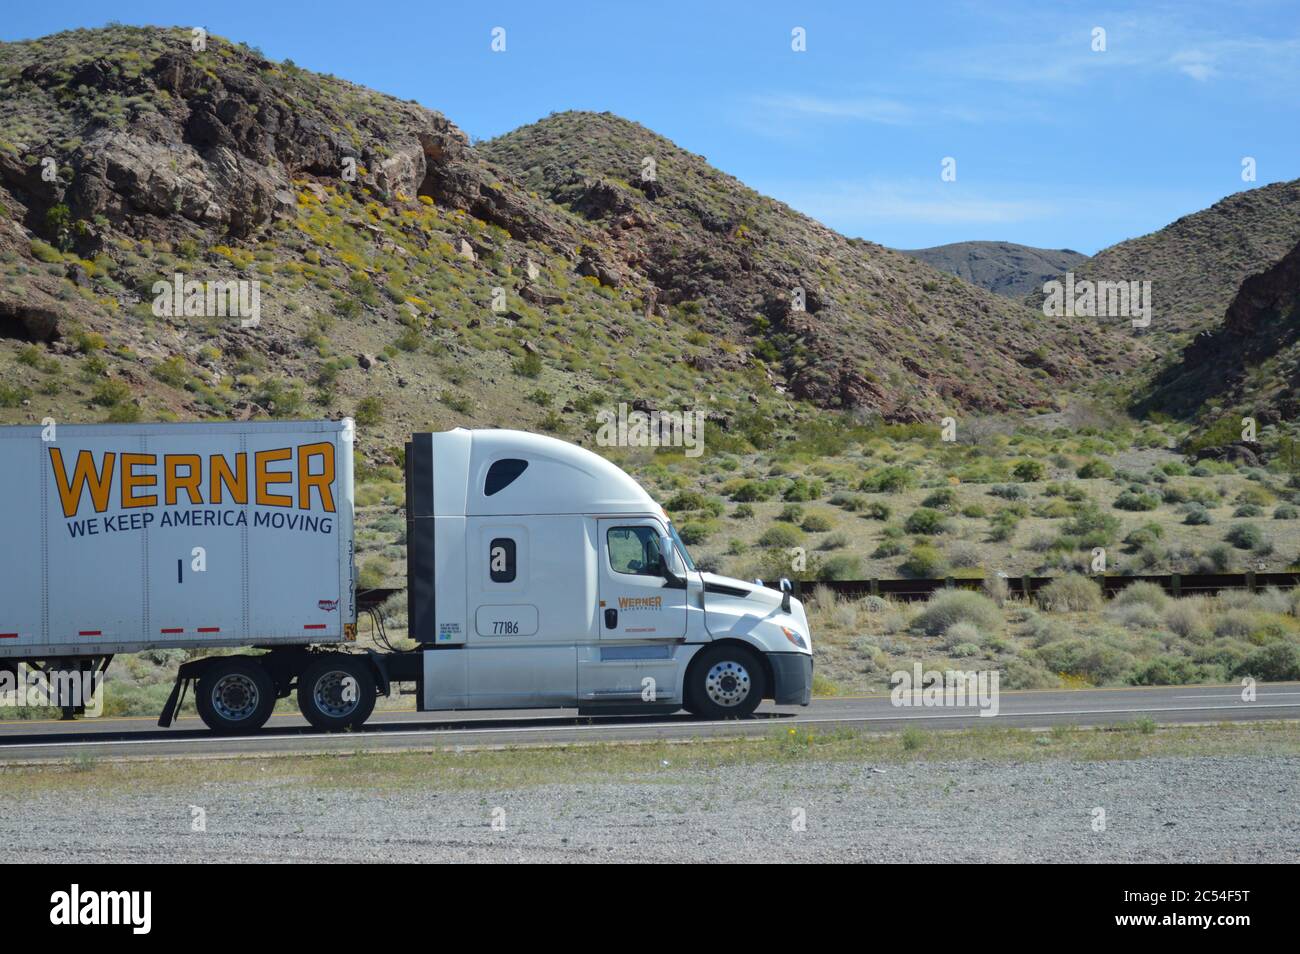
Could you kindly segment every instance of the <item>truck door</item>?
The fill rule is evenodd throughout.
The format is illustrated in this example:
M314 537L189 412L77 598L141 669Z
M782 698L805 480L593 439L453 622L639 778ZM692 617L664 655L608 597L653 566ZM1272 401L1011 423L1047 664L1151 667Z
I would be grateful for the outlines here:
M612 518L598 520L600 557L599 562L599 619L601 640L654 641L684 639L687 627L687 591L685 586L674 586L665 576L661 543L665 530L652 518Z

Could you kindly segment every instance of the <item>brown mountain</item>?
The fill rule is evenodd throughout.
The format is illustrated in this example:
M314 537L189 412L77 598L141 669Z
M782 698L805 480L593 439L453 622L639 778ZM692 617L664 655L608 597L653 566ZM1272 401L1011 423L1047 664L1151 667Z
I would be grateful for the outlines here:
M0 421L206 417L359 413L388 442L410 428L466 423L522 425L584 437L592 407L622 400L699 405L754 442L824 407L874 410L891 419L933 419L939 412L1050 406L1064 391L1128 367L1136 357L1125 341L1052 319L880 246L847 239L755 192L639 125L607 115L564 113L477 148L442 114L337 79L307 72L216 36L195 52L189 30L113 26L0 45ZM257 320L216 307L236 287L258 302ZM640 177L648 155L658 175ZM178 275L184 295L166 291Z
M927 248L900 251L943 271L999 294L1020 299L1031 294L1040 294L1044 283L1078 266L1088 258L1084 254L1068 249L1052 250L999 241L965 241Z
M1145 340L1162 353L1174 354L1199 332L1215 328L1244 280L1278 262L1300 239L1300 180L1262 186L1230 195L1206 209L1183 217L1156 232L1110 246L1074 268L1075 279L1151 282L1152 326L1140 333ZM1032 307L1042 304L1042 292L1029 295L1026 300ZM1113 319L1121 328L1128 319Z
M534 190L598 226L619 261L651 282L657 303L697 310L707 331L718 338L758 342L755 349L785 379L794 394L827 406L867 405L896 418L921 417L952 406L1003 409L1049 403L1052 390L1126 365L1135 357L1126 340L1090 332L1064 320L1054 320L929 267L898 251L845 237L753 190L646 128L613 115L570 112L555 115L481 145L480 151ZM794 305L797 289L803 290L803 310Z

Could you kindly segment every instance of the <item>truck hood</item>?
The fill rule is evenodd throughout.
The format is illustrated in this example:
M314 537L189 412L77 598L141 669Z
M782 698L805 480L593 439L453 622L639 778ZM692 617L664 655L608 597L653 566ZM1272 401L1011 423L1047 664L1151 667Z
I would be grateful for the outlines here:
M801 602L791 596L789 613L781 610L782 594L777 590L703 571L705 626L714 639L728 637L744 639L768 651L781 652L811 652L811 637L805 612ZM788 629L802 639L803 647L784 634Z

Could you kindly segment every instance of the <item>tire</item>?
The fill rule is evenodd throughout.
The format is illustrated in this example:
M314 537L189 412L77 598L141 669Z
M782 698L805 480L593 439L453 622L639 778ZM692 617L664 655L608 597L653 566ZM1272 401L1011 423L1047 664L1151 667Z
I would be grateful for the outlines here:
M688 673L685 695L687 709L698 717L711 720L739 719L751 716L761 701L766 691L764 672L760 661L752 651L736 645L725 644L704 649L695 658Z
M339 653L330 653L317 656L298 677L297 697L301 714L316 728L323 731L342 731L361 727L372 713L376 700L375 678L365 657ZM348 693L348 679L353 680Z
M256 731L266 723L273 711L276 699L275 685L271 676L259 662L249 657L228 657L210 665L198 680L196 695L196 707L200 716L209 729L218 734L244 734Z

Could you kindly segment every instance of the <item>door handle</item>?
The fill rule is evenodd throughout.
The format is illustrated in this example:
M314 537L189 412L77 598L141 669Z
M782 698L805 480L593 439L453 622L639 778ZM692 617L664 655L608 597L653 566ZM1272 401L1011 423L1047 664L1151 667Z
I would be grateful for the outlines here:
M609 629L616 629L618 625L618 610L614 608L607 608L604 612L605 627Z

